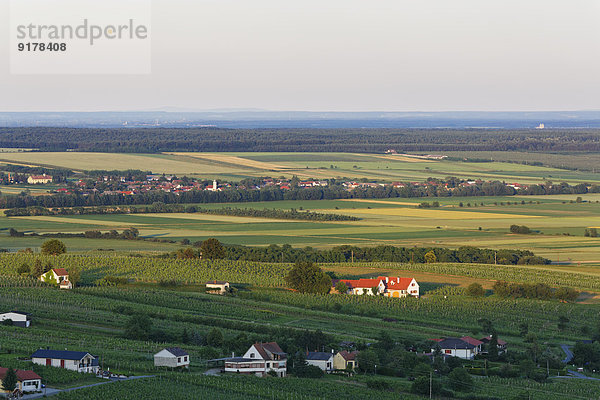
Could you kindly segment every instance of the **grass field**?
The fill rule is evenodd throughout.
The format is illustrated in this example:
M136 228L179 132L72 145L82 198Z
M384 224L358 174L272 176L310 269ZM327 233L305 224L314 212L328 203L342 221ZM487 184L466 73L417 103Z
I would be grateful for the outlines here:
M4 229L5 235L0 234L0 247L15 249L39 246L43 240L39 238L9 238L6 230L12 227L20 231L35 232L79 232L96 229L105 231L113 229L121 230L133 226L139 229L142 236L179 240L186 238L195 241L214 236L225 243L251 245L286 244L324 248L336 245L351 244L363 246L386 244L405 246L459 247L466 244L478 247L528 249L555 261L600 263L600 238L583 237L585 228L600 227L600 194L583 195L584 203L572 203L576 195L461 198L439 198L442 207L430 209L415 208L423 199L287 201L239 204L217 204L199 205L206 208L233 207L296 209L309 209L313 211L344 214L361 218L361 221L325 222L280 220L263 218L225 216L201 214L156 214L8 217L0 218L0 229ZM101 248L106 249L143 251L176 249L176 245L131 241L68 239L67 244L73 251L87 251ZM527 235L510 234L509 227L513 224L526 225L538 233ZM465 207L458 207L461 201Z
M401 156L373 154L333 153L180 153L146 154L83 153L71 152L0 153L0 161L44 166L69 168L76 171L98 169L134 169L149 170L155 173L186 175L211 179L230 179L237 180L250 176L289 176L296 175L302 178L364 178L381 181L422 181L430 177L443 178L449 176L488 180L503 180L522 183L539 183L548 180L574 182L600 182L600 174L592 172L569 171L560 169L502 162L480 163L471 163L452 161L419 160Z

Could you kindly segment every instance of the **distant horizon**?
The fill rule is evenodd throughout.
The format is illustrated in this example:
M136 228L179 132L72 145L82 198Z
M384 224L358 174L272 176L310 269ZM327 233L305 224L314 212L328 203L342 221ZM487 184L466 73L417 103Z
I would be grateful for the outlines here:
M534 109L524 110L506 109L484 110L471 109L457 110L448 109L426 110L385 110L381 109L347 110L334 110L326 109L322 110L304 109L273 109L263 108L241 107L205 109L199 108L173 107L167 106L167 107L115 110L117 109L63 110L25 110L21 111L5 110L0 110L1 114L18 113L53 113L57 114L66 113L136 113L145 112L149 113L153 112L176 113L237 113L241 112L250 113L344 113L348 114L371 113L383 113L390 114L397 113L401 114L442 113L509 113L519 114L530 113L565 113L572 112L576 113L593 112L600 112L600 108L580 109Z
M9 127L38 127L107 128L141 128L152 127L175 128L196 128L209 127L235 129L258 129L262 128L281 129L292 128L313 129L352 129L367 128L390 129L569 129L600 129L600 110L564 111L317 111L282 111L247 109L218 109L199 111L189 110L179 111L175 108L170 109L127 111L42 111L0 112L0 126Z

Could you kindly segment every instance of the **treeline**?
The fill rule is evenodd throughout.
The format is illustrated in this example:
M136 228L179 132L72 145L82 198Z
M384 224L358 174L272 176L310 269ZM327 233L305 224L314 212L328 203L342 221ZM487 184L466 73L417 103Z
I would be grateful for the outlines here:
M361 219L359 218L345 215L328 213L320 213L307 211L272 209L233 208L229 207L212 209L199 208L195 206L188 206L159 203L156 203L149 206L125 206L116 208L109 206L84 208L86 207L58 208L48 208L35 206L31 207L10 209L4 211L5 215L10 217L19 216L34 216L73 215L93 215L116 214L164 213L200 213L204 214L249 217L270 218L294 220L329 221L356 221Z
M425 255L432 252L435 256L434 262L455 263L477 263L492 264L533 265L548 264L550 260L535 255L531 251L521 250L495 250L464 246L457 249L442 248L406 247L400 247L385 245L373 247L338 246L330 249L315 249L310 247L300 248L294 248L288 244L280 246L274 244L266 247L225 246L226 252L225 258L233 260L240 260L262 262L293 262L308 261L318 263L362 262L375 262L424 263L433 260ZM198 242L193 245L200 246L202 242Z
M207 151L216 152L233 151L274 152L288 151L381 153L391 148L401 152L416 151L430 152L457 151L600 151L600 129L527 130L439 129L241 129L201 128L129 128L111 129L29 127L25 128L0 128L0 147L15 148L35 148L44 151L64 151L71 149L83 151L134 153L153 153L165 151Z
M556 290L545 284L541 283L532 284L524 283L509 283L505 281L498 281L494 284L493 289L495 294L501 297L510 298L523 298L549 300L550 299L556 299L564 301L575 301L579 296L579 292L571 288L561 287Z
M82 233L44 233L40 234L35 232L30 232L26 233L12 228L9 229L9 236L14 237L36 237L59 238L77 238L100 239L119 239L128 240L143 239L139 237L139 230L133 227L125 229L120 233L115 230L111 230L104 233L98 230L86 231Z

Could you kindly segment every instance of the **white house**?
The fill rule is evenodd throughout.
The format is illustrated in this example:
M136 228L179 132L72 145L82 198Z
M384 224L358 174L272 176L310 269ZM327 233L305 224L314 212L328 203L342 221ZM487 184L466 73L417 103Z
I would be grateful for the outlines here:
M15 371L17 378L17 384L16 388L22 392L34 392L40 390L42 386L41 377L34 372L29 370L21 370L17 369ZM9 368L4 368L0 367L0 381L4 381Z
M41 184L52 183L53 179L53 177L49 175L44 174L42 175L33 175L29 176L27 180L28 184Z
M357 280L347 280L343 279L334 281L333 284L333 290L340 281L345 283L348 289L348 294L359 295L377 295L385 291L385 286L384 282L380 279L366 279L362 278Z
M373 295L378 295L382 294L387 297L393 297L397 298L410 296L419 297L420 293L419 285L414 278L388 277L384 276L371 279L348 280L344 279L333 281L333 291L335 292L336 284L341 281L345 283L348 288L347 294L360 295L364 294Z
M67 270L63 268L54 268L40 276L40 280L46 282L55 282L60 285L61 282L65 280L68 281L69 279L69 275Z
M225 293L225 292L229 291L230 287L230 286L229 282L223 281L219 281L215 280L213 281L209 281L205 283L205 284L207 291L213 292L217 292L221 294Z
M162 350L154 355L154 366L162 366L174 368L181 367L189 368L190 362L188 353L180 348L176 347L170 347Z
M279 377L285 377L287 369L287 354L283 352L276 342L271 342L267 343L254 343L242 357L235 357L225 360L224 372L261 376L266 376L271 370Z
M8 320L12 320L13 326L25 327L29 327L31 324L31 314L29 313L17 311L13 311L1 314L0 315L0 322Z
M461 338L456 338L434 339L437 343L436 347L432 348L432 354L436 351L437 346L439 346L443 355L448 356L456 357L468 360L472 360L475 356L481 352L483 342L470 337L463 337Z
M322 370L329 373L329 372L333 371L334 367L334 354L325 352L308 352L306 356L306 360L307 364L312 365L318 367Z
M419 285L414 278L388 277L379 277L378 279L384 280L386 288L383 296L390 297L405 297L410 296L419 297L420 293Z
M99 369L98 357L94 356L89 353L85 352L53 350L45 349L40 349L33 353L31 357L34 364L63 368L79 372L92 373L97 373Z

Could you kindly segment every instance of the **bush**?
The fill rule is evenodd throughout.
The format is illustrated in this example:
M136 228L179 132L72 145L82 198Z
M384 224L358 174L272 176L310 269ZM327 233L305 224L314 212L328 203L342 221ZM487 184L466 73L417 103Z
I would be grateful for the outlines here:
M296 368L295 368L294 372L295 376L302 378L321 378L324 376L324 372L319 367L312 365L310 365L306 364L308 365L303 365Z
M368 380L367 381L367 387L371 389L382 390L390 390L391 386L389 382L383 379L370 379Z
M529 227L528 227L524 225L516 225L514 224L510 226L510 231L511 233L522 234L528 234L532 233L532 232Z
M478 283L472 283L472 284L468 286L467 291L466 290L467 295L474 297L482 297L485 295L485 291L482 286Z
M442 386L438 379L433 379L430 386L430 378L422 376L415 379L411 387L411 392L417 394L425 395L429 395L430 391L431 386L431 394L435 395L439 394L442 388Z

